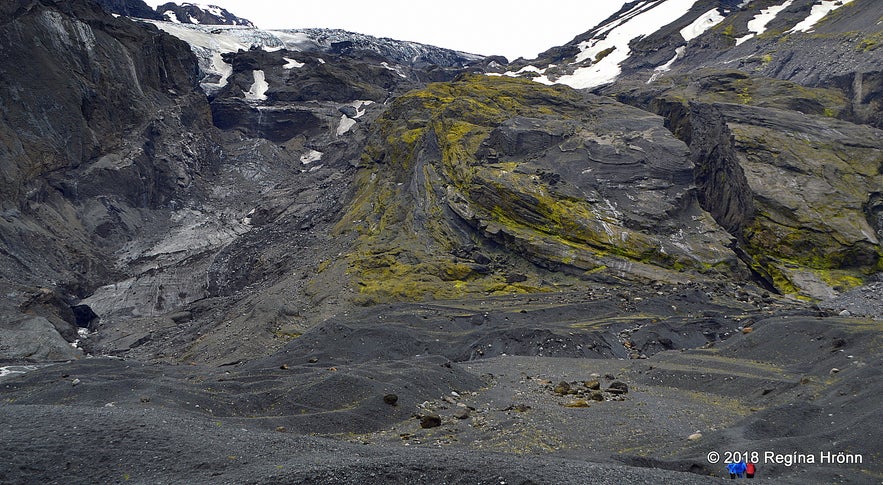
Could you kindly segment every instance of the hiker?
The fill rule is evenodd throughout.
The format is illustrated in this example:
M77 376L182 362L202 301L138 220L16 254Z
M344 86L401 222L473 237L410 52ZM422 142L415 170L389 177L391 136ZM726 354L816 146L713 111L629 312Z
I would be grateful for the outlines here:
M745 474L746 474L746 478L750 478L748 479L754 478L756 470L755 465L754 463L750 462L749 461L746 465Z
M727 467L731 479L739 478L743 478L743 474L745 473L746 469L746 464L743 460L738 462L728 464Z

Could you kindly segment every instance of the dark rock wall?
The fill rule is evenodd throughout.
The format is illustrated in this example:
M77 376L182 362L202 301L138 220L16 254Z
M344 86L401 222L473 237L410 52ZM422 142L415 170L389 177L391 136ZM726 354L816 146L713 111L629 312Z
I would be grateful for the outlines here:
M712 106L695 103L690 105L690 124L692 128L690 148L695 167L694 178L698 190L697 197L703 208L711 213L717 222L732 234L740 234L745 223L753 214L753 202L747 180L737 158L733 137L722 115Z
M157 20L163 20L162 16L141 0L95 0L100 5L109 13L114 13L124 16L148 19Z
M32 0L4 4L0 26L0 93L5 108L0 123L0 278L5 294L20 295L3 301L4 321L14 321L20 313L16 303L35 287L46 287L62 299L72 302L85 296L115 272L108 254L162 219L161 214L213 160L213 148L206 138L212 130L210 111L204 95L197 87L197 62L187 45L157 30L107 15L97 4L85 1Z

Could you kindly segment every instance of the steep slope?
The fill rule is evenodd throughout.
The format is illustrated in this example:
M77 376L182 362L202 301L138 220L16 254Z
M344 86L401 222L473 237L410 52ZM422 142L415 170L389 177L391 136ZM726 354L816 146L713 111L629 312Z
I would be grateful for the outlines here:
M70 340L76 339L76 325L88 326L90 318L78 319L69 307L117 274L111 254L130 242L166 225L167 210L189 192L195 179L218 159L209 141L211 122L209 107L196 84L195 59L186 45L156 30L143 29L124 19L114 19L89 2L57 2L48 0L5 2L2 11L0 62L4 80L0 95L5 102L0 127L3 170L0 179L3 249L2 254L3 320L6 330L22 327L48 329L50 333L27 344L16 339L15 332L3 332L5 356L67 359L76 351L51 333L53 325Z
M751 264L768 282L783 291L824 299L880 271L881 249L876 203L883 179L880 168L883 161L880 129L835 119L851 108L843 93L833 89L807 88L794 83L753 77L743 72L706 70L686 75L668 75L666 85L620 82L608 89L621 100L667 116L671 129L691 145L694 161L701 168L696 174L703 206L741 241L740 246L750 257Z
M783 292L824 299L880 271L880 241L877 202L881 182L879 129L879 125L882 58L875 52L883 13L879 1L817 2L796 0L780 2L670 1L629 2L620 12L563 47L550 50L528 65L510 66L507 74L529 77L544 83L555 81L588 88L666 117L668 127L691 147L701 205L739 240L737 251L769 286Z

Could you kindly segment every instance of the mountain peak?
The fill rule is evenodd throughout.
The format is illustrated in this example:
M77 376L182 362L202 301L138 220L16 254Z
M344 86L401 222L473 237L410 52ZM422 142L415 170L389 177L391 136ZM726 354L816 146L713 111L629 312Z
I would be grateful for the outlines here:
M169 2L157 7L156 11L162 16L163 20L178 23L212 25L230 25L254 27L254 24L249 20L236 16L225 9L216 5L184 2L179 5L173 2Z

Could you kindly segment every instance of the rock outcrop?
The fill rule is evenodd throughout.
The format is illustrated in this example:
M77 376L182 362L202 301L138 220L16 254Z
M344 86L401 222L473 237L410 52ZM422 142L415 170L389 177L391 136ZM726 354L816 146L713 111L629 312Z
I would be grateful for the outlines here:
M365 153L355 201L340 227L360 234L350 263L367 298L414 298L426 293L437 298L482 292L536 291L544 286L539 275L518 282L508 281L505 272L496 271L474 246L474 233L481 235L480 246L501 247L547 270L569 273L582 278L674 281L688 279L681 273L738 276L737 258L727 247L730 238L697 203L687 148L664 128L661 119L611 101L565 88L544 88L528 82L482 76L467 76L450 83L438 84L401 96L375 124L374 140Z
M834 89L804 87L792 82L755 78L744 72L706 70L687 75L671 76L667 85L621 82L605 89L622 101L665 115L673 132L690 144L697 169L695 173L702 206L738 239L749 263L771 286L781 291L822 299L859 284L881 269L881 250L877 219L873 211L875 195L883 182L880 169L883 153L880 130L867 125L851 123L837 117L850 118L851 104L844 94Z

